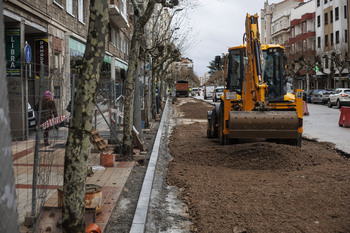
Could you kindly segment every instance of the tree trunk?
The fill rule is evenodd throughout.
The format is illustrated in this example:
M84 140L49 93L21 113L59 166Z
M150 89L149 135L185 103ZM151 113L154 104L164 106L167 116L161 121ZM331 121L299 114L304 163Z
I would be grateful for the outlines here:
M140 49L140 45L145 26L152 14L154 9L155 4L155 0L149 0L145 13L137 19L135 25L131 42L131 47L129 55L129 65L126 76L125 85L125 97L123 131L123 154L124 158L128 160L132 160L133 152L133 139L132 135L133 119L134 97L135 82L137 65L139 56Z
M108 24L109 20L108 7L108 2L104 1L90 0L90 14L88 35L85 53L84 52L83 63L80 76L77 80L77 91L75 97L72 122L67 140L64 167L63 205L62 213L63 227L63 232L85 232L85 197L86 183L87 161L89 154L89 150L90 144L89 139L93 125L92 121L99 78L103 60L105 53L105 49L108 32Z
M16 195L14 171L13 166L13 160L11 148L11 129L10 125L7 81L5 70L6 70L5 55L4 27L3 18L3 6L2 0L0 0L0 61L2 61L0 64L0 134L1 162L0 167L1 171L0 182L0 195L1 193L0 209L1 217L0 232L9 232L14 233L19 232L19 227L17 219Z

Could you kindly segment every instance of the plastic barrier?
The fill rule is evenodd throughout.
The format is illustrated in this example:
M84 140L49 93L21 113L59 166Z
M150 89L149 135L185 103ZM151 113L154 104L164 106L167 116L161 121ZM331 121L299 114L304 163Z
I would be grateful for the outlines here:
M340 112L341 110L341 112L338 125L339 125L339 126L350 127L350 107L341 107Z
M86 233L101 233L101 230L99 226L94 223L91 223L86 229Z
M303 114L304 116L308 116L309 115L308 106L307 108L307 104L304 100L303 103Z

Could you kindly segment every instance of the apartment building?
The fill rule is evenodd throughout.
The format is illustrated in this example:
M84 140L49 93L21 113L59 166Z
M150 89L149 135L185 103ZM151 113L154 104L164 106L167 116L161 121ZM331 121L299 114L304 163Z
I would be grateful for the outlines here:
M289 45L290 27L290 18L291 10L298 6L300 4L304 2L303 0L285 0L278 3L269 4L267 0L264 3L264 7L261 11L261 25L260 29L261 33L261 43L266 44L279 44L286 47L285 53L288 54L290 49Z
M315 1L311 0L311 1L303 3L291 10L290 19L290 30L289 47L290 49L288 59L289 61L293 61L298 59L302 57L310 63L314 63L316 55L315 40L316 36L315 25ZM306 89L306 80L305 78L307 70L303 69L299 72L300 76L298 79L298 88ZM308 73L310 78L311 76L313 79L310 80L312 88L314 85L314 79L315 72L312 68Z
M27 107L28 103L33 107L38 104L40 98L45 90L50 90L53 94L57 109L60 115L67 114L65 109L71 99L72 85L77 75L79 62L84 54L88 29L89 11L90 1L76 0L9 0L3 2L5 31L8 91L12 135L15 140L22 140L27 138L28 134ZM102 78L108 79L121 80L126 73L130 40L130 16L132 16L132 7L128 0L109 0L110 25L109 42L106 49L102 73Z
M348 75L348 69L342 70L342 74L339 75L339 71L336 66L334 66L335 55L339 57L342 61L348 56L349 48L348 37L349 39L348 18L349 12L347 0L316 0L316 53L322 60L323 72L319 71L317 75L319 79L328 79L328 83L326 80L326 88L350 87L350 83Z

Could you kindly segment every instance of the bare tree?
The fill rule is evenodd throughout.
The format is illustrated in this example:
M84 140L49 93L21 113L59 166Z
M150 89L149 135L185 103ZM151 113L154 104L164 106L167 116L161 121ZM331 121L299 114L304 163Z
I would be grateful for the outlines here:
M304 58L304 56L300 56L299 59L296 60L296 62L298 65L299 73L301 70L305 71L306 79L306 89L307 93L309 93L310 87L310 73L315 67L318 63L318 60L314 57L310 57Z
M108 34L108 24L109 20L108 7L108 2L104 1L90 0L90 15L87 42L80 74L79 79L77 79L77 90L74 101L73 117L67 140L64 167L63 205L62 213L63 227L63 232L85 232L85 201L87 162L90 144L89 139L93 125L92 121L100 72L105 52L106 43Z
M207 84L212 85L220 86L224 85L224 72L221 70L214 72L213 74L207 82Z
M173 0L169 2L162 0L150 0L145 4L141 6L138 4L136 0L132 0L134 8L135 16L135 23L132 37L131 42L131 47L129 55L129 65L126 76L125 85L125 99L124 112L123 135L123 155L125 159L131 160L133 155L133 142L132 138L133 118L134 99L135 81L138 61L140 53L140 46L141 44L145 26L149 20L154 10L155 4L161 4L166 7L170 7L171 8L178 4L178 1Z
M339 83L338 87L343 87L341 83L342 73L343 75L344 70L349 68L349 64L350 60L345 56L341 55L343 54L333 52L331 55L331 60L334 64L334 66L338 71ZM336 87L336 85L333 86Z
M330 64L329 68L324 66L320 57L317 57L317 65L319 69L319 71L327 77L326 80L326 88L332 88L332 85L335 89L335 69L334 62L331 61ZM327 62L331 59L326 55L323 55L325 56L321 57L325 59L327 64L329 65L329 62ZM329 71L326 70L329 69Z

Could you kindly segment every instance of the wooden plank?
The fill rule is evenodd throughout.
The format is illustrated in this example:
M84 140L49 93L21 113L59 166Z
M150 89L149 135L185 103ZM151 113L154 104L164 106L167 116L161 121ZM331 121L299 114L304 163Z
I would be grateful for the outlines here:
M143 144L134 128L133 127L133 132L132 130L133 135L138 147L141 151L145 151L144 145Z

